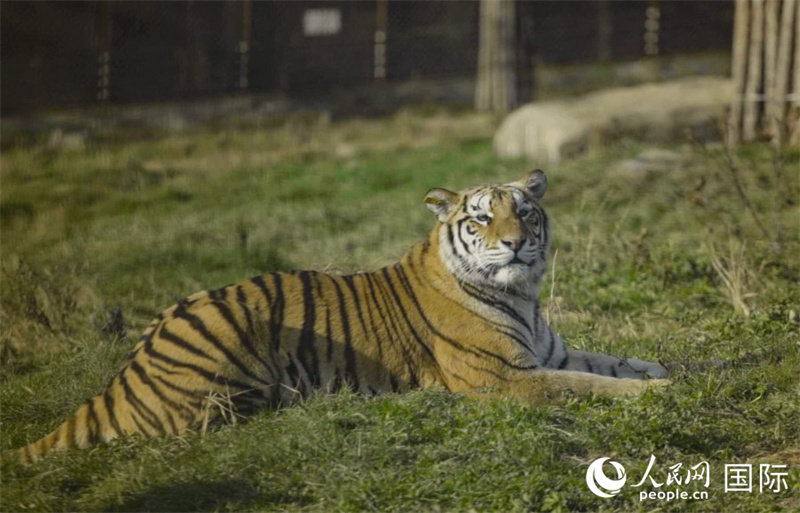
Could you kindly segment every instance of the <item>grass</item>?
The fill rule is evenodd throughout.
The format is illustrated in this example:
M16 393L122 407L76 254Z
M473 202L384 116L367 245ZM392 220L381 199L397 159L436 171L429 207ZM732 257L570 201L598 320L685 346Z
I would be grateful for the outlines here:
M369 399L349 394L313 397L300 405L183 437L145 440L132 437L90 450L55 455L27 468L3 462L0 507L3 511L412 510L479 511L721 511L790 511L800 507L800 287L800 233L798 217L800 153L781 154L782 181L776 180L773 155L765 145L748 146L732 157L752 210L744 206L721 148L675 145L679 163L626 166L645 148L639 143L624 141L548 170L550 189L546 198L558 256L541 293L552 323L573 347L678 363L668 392L632 400L576 399L563 406L534 408L510 401L479 402L433 390ZM41 145L7 148L2 155L2 272L0 334L0 396L3 449L20 446L49 432L117 371L137 335L156 312L189 293L268 271L309 268L341 272L372 269L391 262L432 227L433 219L420 200L428 188L515 179L527 170L526 163L497 161L491 153L491 121L480 116L407 112L386 120L331 122L309 116L280 125L155 138L90 141L83 148L60 150ZM637 490L627 485L614 499L598 499L587 490L583 476L590 461L606 455L626 466L630 485L641 478L652 453L657 459L653 474L663 482L670 464L710 462L709 500L639 501ZM755 492L723 492L725 463L787 464L789 492L763 493Z

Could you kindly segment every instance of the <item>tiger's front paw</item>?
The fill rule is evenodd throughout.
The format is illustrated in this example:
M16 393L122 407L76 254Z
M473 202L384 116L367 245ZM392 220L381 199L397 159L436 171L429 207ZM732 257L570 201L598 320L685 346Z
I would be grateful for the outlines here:
M664 391L672 382L666 379L649 379L625 378L621 379L617 378L603 378L602 380L598 379L593 385L591 391L596 394L601 396L620 397L635 397L644 393L648 390L659 393Z
M637 379L631 379L630 387L633 391L629 391L626 395L635 396L643 393L649 390L658 393L663 392L672 382L667 379L649 379L645 380Z
M634 370L642 374L646 377L652 379L664 379L668 377L669 373L666 367L656 362L651 362L634 358L629 358L624 361L628 365Z

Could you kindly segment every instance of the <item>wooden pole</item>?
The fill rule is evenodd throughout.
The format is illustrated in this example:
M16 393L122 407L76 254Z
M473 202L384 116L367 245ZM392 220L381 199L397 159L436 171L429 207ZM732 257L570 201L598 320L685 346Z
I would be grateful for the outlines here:
M779 9L778 0L765 0L765 26L764 59L764 81L763 85L764 99L763 129L767 137L772 140L777 137L777 130L776 118L778 107L776 99L776 59L778 40L778 17Z
M494 27L493 31L496 38L492 46L494 54L490 56L490 73L491 77L490 94L490 109L494 112L499 110L503 112L505 103L504 92L500 87L503 79L501 64L504 50L503 45L504 36L502 23L501 0L487 0L495 7L492 11L492 18Z
M800 146L800 3L795 8L795 38L793 66L794 71L792 81L792 100L790 106L790 112L789 125L791 129L789 145L794 146Z
M730 109L726 134L728 146L733 147L741 141L741 128L743 101L743 97L745 90L746 64L749 18L749 11L748 0L736 0L732 57L732 76L734 83L734 98Z
M252 5L251 0L243 0L242 5L242 20L241 37L238 48L240 56L239 63L239 78L238 83L239 89L243 91L249 89L249 57L251 42L251 29L252 25L251 16L251 11Z
M478 61L476 82L475 103L476 110L481 111L488 111L490 107L489 94L489 85L490 81L487 77L489 70L489 63L490 47L492 40L491 36L492 25L489 18L491 10L488 2L484 0L479 3L479 38Z
M744 111L742 135L744 141L753 141L756 137L756 128L758 119L759 103L759 92L761 81L764 23L763 0L753 0L752 5L750 46L748 60L747 80L744 95Z
M495 99L495 111L504 112L511 109L516 104L514 53L515 49L514 38L516 26L514 12L514 1L510 0L498 1L498 32L500 37L497 55L497 60L494 65L496 76Z
M100 27L99 31L100 35L99 42L97 81L97 99L101 102L109 102L111 95L111 57L113 41L112 36L113 25L112 22L111 2L107 0L100 4Z
M659 54L659 34L660 24L659 20L661 14L658 0L650 0L649 4L645 11L644 34L644 53L648 56L655 56Z
M776 59L775 90L776 109L773 111L775 136L773 140L773 144L780 146L785 126L788 84L791 59L791 47L793 24L795 13L796 4L795 0L783 0L781 15L779 40Z
M387 41L388 19L388 0L377 0L376 9L376 21L374 35L373 58L373 76L376 81L385 81L387 74Z
M505 112L516 104L515 53L516 26L513 0L481 0L480 5L479 35L478 67L475 97L475 106L478 111Z
M514 108L517 104L516 77L516 29L515 0L508 0L501 3L501 10L503 33L503 46L502 59L499 65L503 71L503 79L501 86L504 91L504 105L503 109L508 110Z

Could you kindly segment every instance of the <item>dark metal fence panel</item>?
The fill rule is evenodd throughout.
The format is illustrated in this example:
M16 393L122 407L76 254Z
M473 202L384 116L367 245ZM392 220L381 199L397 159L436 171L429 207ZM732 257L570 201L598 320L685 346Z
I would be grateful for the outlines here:
M6 115L44 108L105 101L120 102L182 99L200 95L232 93L242 91L297 93L340 87L423 78L473 77L477 66L479 1L422 1L249 1L121 2L104 0L87 2L2 2L2 113ZM603 0L566 2L517 2L517 79L521 97L528 98L537 63L552 65L628 60L679 53L729 49L734 5L729 2L623 2Z
M168 97L186 92L180 87L181 61L180 52L184 50L183 21L184 6L178 2L162 3L133 3L121 2L113 6L112 23L111 80L111 99L124 101L157 99L161 97Z
M96 2L4 2L1 7L0 46L2 53L0 64L1 103L3 113L23 112L45 105L69 105L92 102L96 99L98 26L96 22L98 6Z
M184 89L196 94L202 94L220 92L230 92L239 89L238 73L239 69L239 45L242 35L242 2L190 2L185 5L184 54L185 65L181 82Z
M463 2L432 2L389 2L388 9L387 59L387 79L403 79L429 77L468 76L474 74L477 68L479 3L475 1Z
M178 98L202 94L234 91L237 87L238 58L236 53L239 36L237 22L241 19L235 3L177 2L121 2L114 4L111 10L111 99L123 101L153 100L163 98Z
M586 62L596 60L598 43L597 34L598 2L590 1L578 1L574 2L533 2L521 14L531 18L533 53L544 62L558 64L576 62Z
M278 52L282 35L281 30L282 25L293 21L281 16L282 4L277 2L255 2L252 7L252 22L251 29L253 36L249 48L249 66L248 73L249 85L255 90L267 91L284 89L288 87L287 79L281 71L281 57ZM294 19L294 22L300 24L301 20Z
M612 29L611 34L610 48L612 60L632 60L641 58L646 56L644 38L645 29L644 25L646 10L649 5L649 2L609 2Z
M698 52L728 48L731 44L733 28L734 2L662 2L658 5L660 10L659 39L659 54L668 55L689 52Z
M255 3L254 16L252 82L255 88L275 86L285 91L303 91L368 82L373 79L373 45L376 15L374 2L313 2L309 1L262 5Z
M728 50L731 41L734 4L730 2L629 2L592 0L569 2L519 2L517 11L520 18L529 19L531 53L543 62L551 64L583 63L599 60L632 60L654 55L668 55L677 53ZM647 52L648 32L652 32L652 50Z

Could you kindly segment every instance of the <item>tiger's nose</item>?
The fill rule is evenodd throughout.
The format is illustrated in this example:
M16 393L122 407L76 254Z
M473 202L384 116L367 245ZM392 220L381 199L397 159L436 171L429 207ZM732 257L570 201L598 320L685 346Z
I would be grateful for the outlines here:
M512 239L505 239L501 240L502 243L514 251L517 252L524 242L524 238L516 238Z

